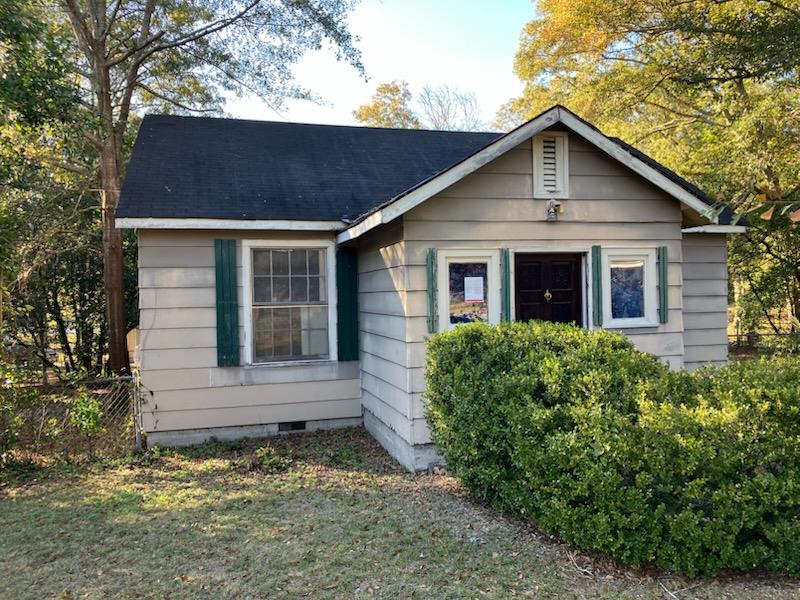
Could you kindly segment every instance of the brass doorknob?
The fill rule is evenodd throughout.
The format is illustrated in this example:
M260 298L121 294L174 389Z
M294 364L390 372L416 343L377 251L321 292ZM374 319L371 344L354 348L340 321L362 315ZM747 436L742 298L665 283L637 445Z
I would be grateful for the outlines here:
M544 299L549 303L552 298L552 294L549 289L547 289L544 294Z

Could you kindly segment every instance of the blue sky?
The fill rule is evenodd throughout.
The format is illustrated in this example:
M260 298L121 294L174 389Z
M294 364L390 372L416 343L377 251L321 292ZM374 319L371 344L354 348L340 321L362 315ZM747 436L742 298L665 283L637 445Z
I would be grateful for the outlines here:
M362 0L350 17L351 31L362 39L359 44L369 80L365 81L351 66L336 60L330 49L307 54L294 69L296 81L321 97L325 104L319 105L308 102L293 101L278 112L254 98L231 99L226 109L233 116L243 118L338 124L353 124L352 110L368 101L379 83L399 79L408 81L412 92L416 94L425 84L436 85L445 84L476 93L484 120L490 122L500 105L521 91L522 85L513 73L513 61L522 27L535 16L532 0Z

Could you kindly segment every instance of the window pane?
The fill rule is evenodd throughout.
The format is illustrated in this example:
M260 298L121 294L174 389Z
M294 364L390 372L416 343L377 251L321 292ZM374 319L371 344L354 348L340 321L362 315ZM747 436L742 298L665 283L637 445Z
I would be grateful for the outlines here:
M256 362L262 362L271 359L273 355L272 338L272 308L256 308L253 312L254 348L254 358Z
M449 288L449 320L450 324L464 323L476 321L488 321L487 287L488 283L488 265L484 262L474 262L472 263L452 263L448 264Z
M324 250L314 249L257 249L252 251L253 339L253 362L261 362L328 357L328 307L326 303L325 274L325 259Z
M308 341L307 354L311 355L324 356L328 354L328 341L327 330L321 329L323 330L311 330L308 332Z
M270 266L270 250L253 250L253 271L255 275L270 275L271 271Z
M253 294L253 302L261 304L271 302L271 281L269 277L254 277Z
M320 301L320 278L311 276L313 277L309 277L308 284L309 288L308 293L308 300L312 302Z
M307 250L292 250L290 255L291 271L291 275L307 275Z
M610 264L610 285L612 318L644 318L644 259L632 259L630 260L612 260Z
M285 250L274 250L271 252L272 258L272 275L289 275L289 251Z
M311 306L302 308L302 327L305 329L327 329L327 320L328 306Z
M308 274L315 275L320 273L321 255L322 251L316 250L309 250L308 253Z
M306 302L308 299L308 278L304 276L302 277L297 277L293 276L291 279L291 300L294 302Z
M289 277L272 277L272 302L290 302L289 283Z
M274 358L292 358L291 347L291 334L289 330L276 330L274 332Z

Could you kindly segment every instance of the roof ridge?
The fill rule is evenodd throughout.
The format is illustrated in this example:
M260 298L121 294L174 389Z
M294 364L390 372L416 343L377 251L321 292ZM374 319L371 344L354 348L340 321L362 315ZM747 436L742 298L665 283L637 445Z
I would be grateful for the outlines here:
M294 121L283 121L240 118L236 117L216 116L182 115L151 113L144 115L144 119L165 119L198 120L226 122L234 122L264 124L290 125L294 126L331 128L386 131L455 134L480 135L502 135L503 131L477 131L411 128L377 127L357 125L300 122Z

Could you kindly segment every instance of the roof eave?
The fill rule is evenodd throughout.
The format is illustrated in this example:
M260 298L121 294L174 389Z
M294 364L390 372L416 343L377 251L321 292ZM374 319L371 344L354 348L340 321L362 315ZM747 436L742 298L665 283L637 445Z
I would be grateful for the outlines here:
M343 230L349 224L339 220L247 220L223 219L190 218L121 217L115 220L115 226L119 229L155 229L178 230L203 230L207 229L228 230L277 230L300 231L330 231L335 232Z
M682 187L645 162L616 144L606 136L580 119L564 107L555 106L486 146L482 149L446 170L417 185L380 206L337 235L337 242L342 243L351 240L382 224L390 222L478 169L529 138L559 122L583 137L603 151L695 211L712 224L718 224L719 211L699 197Z

